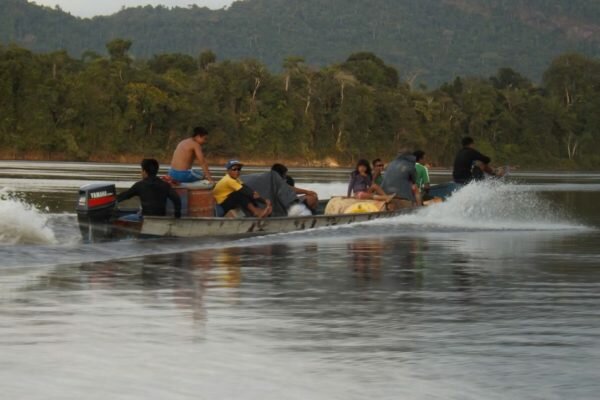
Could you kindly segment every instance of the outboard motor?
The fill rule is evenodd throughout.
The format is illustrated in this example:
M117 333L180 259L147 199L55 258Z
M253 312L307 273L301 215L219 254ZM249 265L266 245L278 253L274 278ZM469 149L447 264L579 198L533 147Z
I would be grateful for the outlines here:
M78 202L76 208L77 216L80 230L84 241L91 242L105 240L110 238L112 234L112 228L111 219L116 202L116 190L114 184L104 183L86 184L80 188Z

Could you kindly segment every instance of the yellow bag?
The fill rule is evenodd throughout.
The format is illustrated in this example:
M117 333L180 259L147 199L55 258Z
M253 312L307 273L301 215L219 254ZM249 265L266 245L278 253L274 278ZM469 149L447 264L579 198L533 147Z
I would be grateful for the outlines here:
M343 213L345 214L356 213L361 213L378 212L382 209L372 202L358 202L346 208Z
M361 213L382 211L386 210L386 205L384 201L370 200L361 200L353 198L343 197L332 197L327 204L324 215L333 215L353 213Z

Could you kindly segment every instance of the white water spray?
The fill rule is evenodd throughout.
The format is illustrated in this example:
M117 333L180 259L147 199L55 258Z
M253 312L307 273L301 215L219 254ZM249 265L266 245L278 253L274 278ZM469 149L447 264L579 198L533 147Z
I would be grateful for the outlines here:
M484 181L471 183L452 195L446 202L433 205L422 209L413 214L398 217L394 219L394 223L414 224L424 228L434 228L468 230L531 230L538 231L575 230L590 229L582 225L571 222L560 216L560 212L554 208L551 203L541 198L535 193L528 191L524 191L517 185L504 183L497 181Z
M54 244L57 242L53 231L47 225L48 221L47 217L38 209L34 206L20 199L4 187L0 192L0 244Z

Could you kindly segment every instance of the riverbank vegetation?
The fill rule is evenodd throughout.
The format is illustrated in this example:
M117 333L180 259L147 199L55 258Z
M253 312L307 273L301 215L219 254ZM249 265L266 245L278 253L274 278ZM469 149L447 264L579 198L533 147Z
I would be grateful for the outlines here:
M193 126L202 125L211 130L207 154L216 158L238 157L254 160L290 160L313 166L324 160L348 166L359 158L392 158L400 148L425 149L433 165L449 165L464 135L474 136L480 150L498 162L538 168L596 168L600 167L600 81L600 61L577 54L565 54L555 59L546 70L541 84L535 84L510 68L502 68L493 77L459 77L434 89L412 86L411 82L401 81L397 71L372 53L365 52L352 54L342 63L314 69L300 58L290 57L283 60L282 71L275 74L257 60L220 61L208 50L195 57L183 54L159 54L147 60L135 60L129 56L130 40L116 39L107 44L108 57L89 52L77 60L63 51L40 54L15 46L0 47L0 153L6 158L40 157L50 159L117 161L145 156L168 160L176 142L189 134Z

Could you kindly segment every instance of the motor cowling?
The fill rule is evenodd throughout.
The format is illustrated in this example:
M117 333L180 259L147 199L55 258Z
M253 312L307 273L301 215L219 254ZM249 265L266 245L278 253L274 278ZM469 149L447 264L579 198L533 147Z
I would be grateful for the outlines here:
M112 227L111 220L116 202L116 189L114 184L104 183L94 183L85 185L80 187L78 201L76 209L79 227L84 241L90 242L109 239L112 234Z

